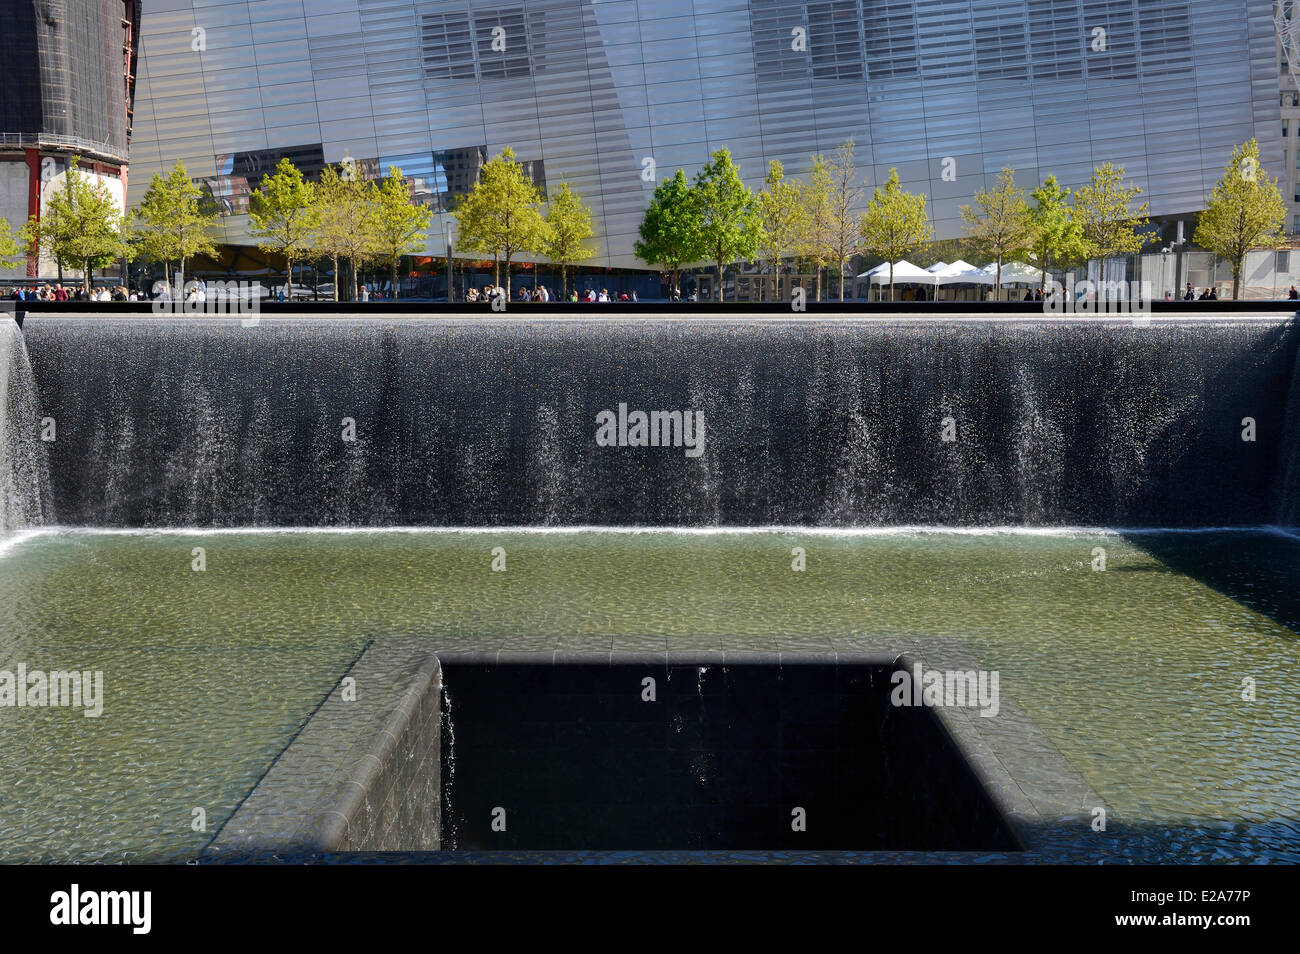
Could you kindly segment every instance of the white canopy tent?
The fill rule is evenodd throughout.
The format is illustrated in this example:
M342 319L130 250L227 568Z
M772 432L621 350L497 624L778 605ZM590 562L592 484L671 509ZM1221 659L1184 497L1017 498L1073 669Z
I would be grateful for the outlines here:
M892 279L894 286L913 284L936 285L936 275L905 260L893 263ZM858 282L866 279L869 285L889 285L891 280L890 262L885 262L857 276Z
M940 261L935 263L930 266L926 267L926 271L936 274L948 267L948 263Z
M993 284L993 279L987 272L959 259L935 274L939 285L956 284Z
M1001 284L1004 286L1012 284L1020 284L1037 285L1041 283L1042 274L1040 270L1019 262L1004 262L1001 271ZM997 267L995 263L991 263L982 270L988 273L990 282L996 281Z
M919 283L931 284L935 283L936 278L935 274L912 264L904 259L893 263L892 281L896 284ZM857 276L861 279L866 278L873 284L887 284L891 281L890 263L885 262Z

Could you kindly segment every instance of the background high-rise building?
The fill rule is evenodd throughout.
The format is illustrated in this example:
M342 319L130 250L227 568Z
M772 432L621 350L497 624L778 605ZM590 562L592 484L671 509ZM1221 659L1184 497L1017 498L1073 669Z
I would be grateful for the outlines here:
M32 214L39 216L51 192L59 188L71 156L80 154L87 175L103 183L121 206L124 202L132 115L134 78L141 14L141 0L12 0L3 5L4 22L0 26L0 216L16 229ZM39 264L33 259L25 268L0 270L0 274L36 276ZM39 271L47 275L54 266L40 262Z
M247 192L282 154L310 170L351 157L366 172L401 166L415 193L441 214L468 185L482 159L511 145L543 186L565 181L592 203L603 265L637 265L632 248L641 214L657 182L680 166L693 174L719 146L729 146L750 185L760 185L769 159L781 159L790 175L807 173L810 155L855 136L860 167L869 186L897 167L906 188L929 194L939 237L960 235L959 207L1007 165L1028 188L1050 173L1074 187L1102 160L1122 164L1160 217L1199 210L1234 145L1255 136L1269 171L1281 174L1283 157L1272 0L676 0L262 0L216 4L191 0L150 0L145 9L132 195L175 157L207 183L227 211L226 241L243 242ZM443 225L434 222L428 251L442 252Z
M139 0L45 0L18 3L1 41L0 145L19 171L0 163L0 213L16 224L31 204L29 182L53 182L69 152L78 150L121 187L131 107L131 60L140 49L128 203L137 202L151 176L181 158L222 207L222 242L247 247L247 194L283 155L309 173L351 159L364 176L401 166L414 196L437 212L426 250L440 256L448 211L488 157L511 145L543 189L566 180L595 210L599 265L639 266L633 252L638 223L656 184L680 167L693 175L717 147L728 146L750 185L758 188L773 158L795 176L808 173L811 153L831 151L851 136L867 190L897 167L905 189L928 194L938 238L961 235L959 210L1006 165L1028 189L1050 173L1075 188L1104 160L1123 165L1158 219L1176 219L1199 211L1235 144L1257 137L1264 165L1295 198L1300 102L1274 25L1275 0L515 0L144 0L139 44L134 41ZM259 268L260 256L248 248L230 266ZM1300 199L1287 226L1300 228Z

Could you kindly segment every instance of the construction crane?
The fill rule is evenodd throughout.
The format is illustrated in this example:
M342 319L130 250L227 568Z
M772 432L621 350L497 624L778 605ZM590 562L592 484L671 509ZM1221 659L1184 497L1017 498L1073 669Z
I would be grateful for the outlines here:
M1275 32L1281 46L1284 58L1294 84L1300 91L1300 9L1300 0L1276 0L1274 8L1274 18Z

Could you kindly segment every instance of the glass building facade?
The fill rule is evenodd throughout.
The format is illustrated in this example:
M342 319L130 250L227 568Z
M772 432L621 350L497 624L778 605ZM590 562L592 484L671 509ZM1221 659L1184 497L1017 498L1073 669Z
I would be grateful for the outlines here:
M1236 144L1255 136L1267 171L1285 179L1277 54L1269 0L584 0L147 0L144 11L128 199L136 202L152 174L180 158L223 205L225 242L245 245L247 192L285 154L306 171L349 160L366 176L400 166L416 197L437 211L427 250L443 253L443 216L486 159L510 145L543 188L565 181L594 208L600 265L639 266L632 252L641 215L657 183L682 167L692 176L718 147L728 146L751 187L759 188L772 158L796 176L808 173L811 153L828 153L852 136L866 194L896 166L906 189L928 194L938 238L961 235L959 208L1008 165L1027 189L1050 173L1075 188L1104 160L1123 165L1159 217L1198 211Z

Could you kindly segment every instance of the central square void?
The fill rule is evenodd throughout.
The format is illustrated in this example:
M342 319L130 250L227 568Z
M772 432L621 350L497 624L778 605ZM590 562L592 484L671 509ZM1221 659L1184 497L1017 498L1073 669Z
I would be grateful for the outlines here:
M442 846L454 850L1020 850L1018 841L932 709L891 705L893 663L776 663L697 665L644 655L632 661L602 655L598 663L555 663L548 654L539 663L485 663L443 659Z

